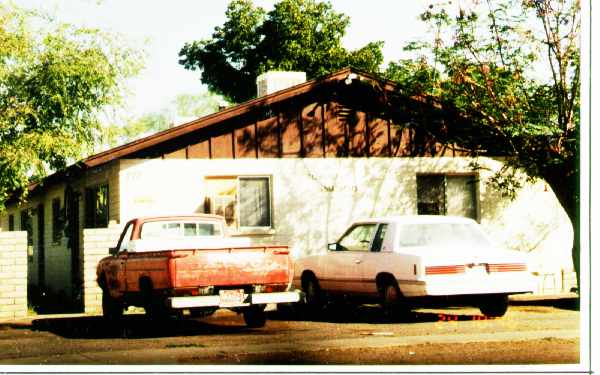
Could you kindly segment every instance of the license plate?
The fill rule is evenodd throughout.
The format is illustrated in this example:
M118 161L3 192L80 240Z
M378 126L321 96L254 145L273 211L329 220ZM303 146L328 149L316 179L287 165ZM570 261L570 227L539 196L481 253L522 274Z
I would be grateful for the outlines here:
M220 290L219 292L220 302L220 306L238 306L244 304L245 296L244 292L241 288L236 290Z

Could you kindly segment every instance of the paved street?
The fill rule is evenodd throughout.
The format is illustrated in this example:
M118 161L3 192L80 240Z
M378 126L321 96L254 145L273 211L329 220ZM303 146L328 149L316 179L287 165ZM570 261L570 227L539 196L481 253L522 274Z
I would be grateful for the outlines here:
M418 309L411 321L388 324L377 306L346 307L328 310L320 319L309 321L294 313L271 312L266 328L248 329L240 316L228 311L219 311L210 318L175 320L159 323L149 321L141 314L128 314L120 326L107 326L101 317L78 316L58 317L39 316L28 321L0 325L0 365L17 364L384 364L519 364L560 363L573 364L579 362L579 312L573 300L514 302L504 318L486 320L475 308L431 309Z

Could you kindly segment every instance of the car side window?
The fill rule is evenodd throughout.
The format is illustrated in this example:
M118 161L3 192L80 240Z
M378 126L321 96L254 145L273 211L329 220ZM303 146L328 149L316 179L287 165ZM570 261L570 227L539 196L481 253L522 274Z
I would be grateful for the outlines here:
M369 246L374 234L376 228L376 224L360 224L354 226L342 237L338 243L342 250L355 251L369 251Z
M371 252L380 252L383 244L383 241L385 237L387 230L388 224L380 224L375 235L371 248Z
M128 223L123 235L120 239L119 241L118 250L119 252L126 251L131 238L133 226L133 223Z

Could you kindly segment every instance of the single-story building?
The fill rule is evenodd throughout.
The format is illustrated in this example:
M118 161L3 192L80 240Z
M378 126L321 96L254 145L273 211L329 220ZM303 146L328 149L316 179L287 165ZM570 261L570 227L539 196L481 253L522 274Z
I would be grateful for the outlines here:
M32 185L27 203L7 202L7 210L0 215L0 231L27 231L28 251L28 277L30 299L43 293L70 310L82 310L85 293L92 293L93 265L85 264L87 241L92 241L98 230L84 237L84 228L117 228L133 217L160 214L191 213L216 213L224 216L232 235L250 236L256 242L277 242L290 245L295 256L323 251L327 243L335 240L349 223L359 217L395 214L434 214L467 216L476 219L498 244L535 254L540 294L571 290L575 282L571 257L572 226L550 188L542 181L526 183L513 201L486 183L501 166L503 156L492 148L481 149L476 159L446 135L465 134L476 142L484 136L465 126L460 117L443 111L420 98L405 98L393 84L372 75L348 68L319 79L305 82L295 74L269 73L260 77L259 90L278 90L274 92L259 92L258 98L89 157ZM278 83L283 81L292 86L281 89ZM472 167L475 160L481 168Z

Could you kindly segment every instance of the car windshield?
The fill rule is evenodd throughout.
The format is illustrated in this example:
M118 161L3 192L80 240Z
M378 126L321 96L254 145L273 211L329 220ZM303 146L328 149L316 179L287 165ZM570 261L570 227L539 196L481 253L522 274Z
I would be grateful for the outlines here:
M408 224L399 226L399 245L403 247L428 246L447 246L451 247L458 246L489 246L490 242L484 233L473 223L431 223L429 224Z
M213 236L222 236L221 227L218 222L202 221L150 221L152 222L147 222L142 225L140 236L141 239L158 238L187 238Z

